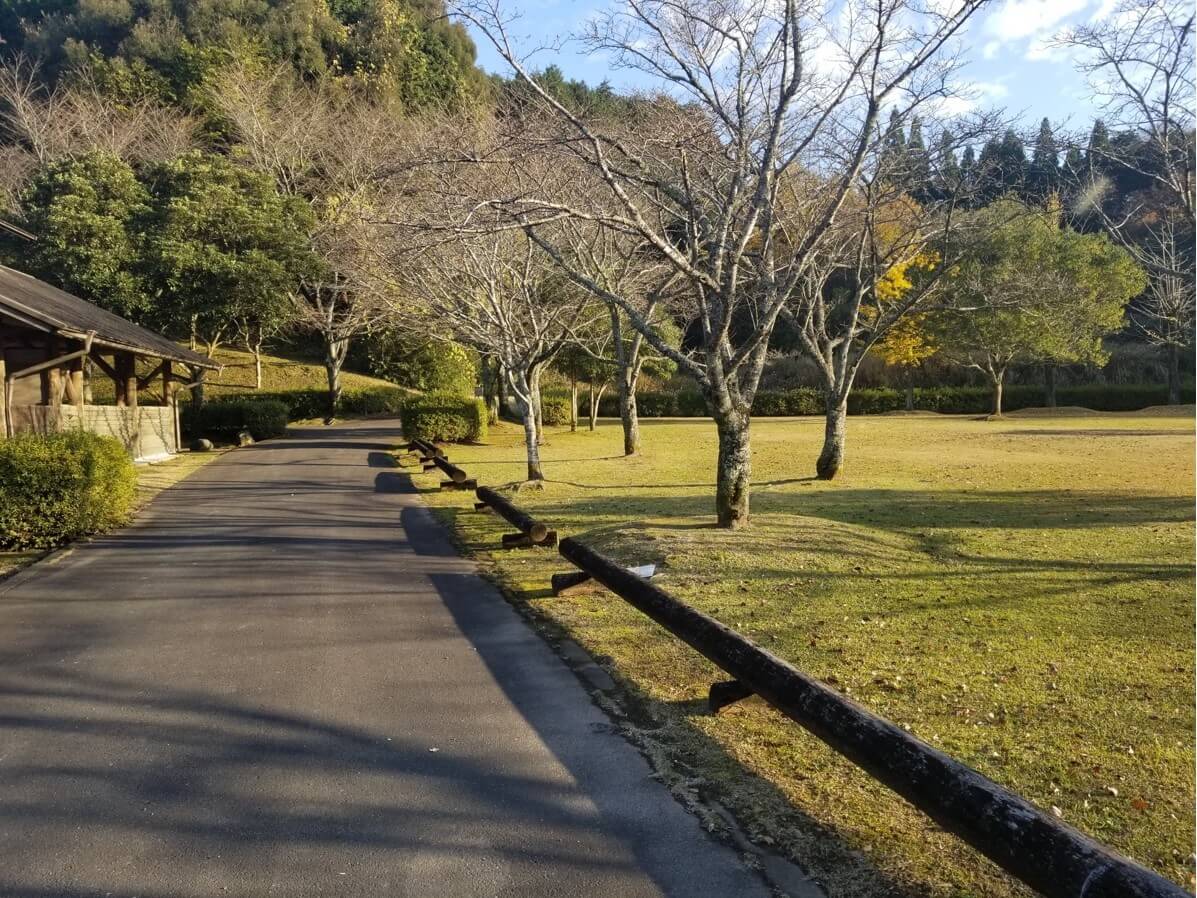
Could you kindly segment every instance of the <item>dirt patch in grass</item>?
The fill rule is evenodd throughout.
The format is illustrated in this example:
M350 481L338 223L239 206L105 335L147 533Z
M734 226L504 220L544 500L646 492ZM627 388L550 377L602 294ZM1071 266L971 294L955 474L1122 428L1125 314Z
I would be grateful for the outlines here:
M628 563L658 562L659 585L1041 806L1059 808L1064 820L1181 883L1192 885L1194 777L1193 427L1176 417L1095 415L1076 420L987 422L951 416L851 418L845 473L830 484L810 478L822 430L817 421L754 421L754 486L752 528L735 534L712 528L715 431L706 421L643 421L644 454L623 459L617 425L577 434L553 429L542 452L550 488L516 500L565 535L576 535ZM473 512L466 494L428 493L468 549L488 559L518 605L550 622L591 652L623 687L629 714L656 755L683 774L684 787L730 808L753 836L795 858L824 883L830 895L1015 896L1027 891L793 724L753 698L711 717L701 710L706 688L722 674L610 593L553 598L547 588L550 573L569 567L553 551L495 552L504 522ZM520 431L501 424L486 447L454 447L449 456L483 484L504 483L521 477ZM431 487L436 475L415 475L417 484Z

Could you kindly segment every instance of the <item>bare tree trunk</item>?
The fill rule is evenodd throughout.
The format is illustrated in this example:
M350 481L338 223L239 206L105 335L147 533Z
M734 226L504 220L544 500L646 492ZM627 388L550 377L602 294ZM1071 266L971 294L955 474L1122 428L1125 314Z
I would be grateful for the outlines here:
M570 410L570 426L571 432L576 432L579 420L578 407L578 383L576 379L571 379Z
M914 386L908 381L905 390L905 410L908 412L914 412Z
M639 363L637 357L639 352L640 338L635 341L631 350L623 344L622 325L618 307L612 304L609 308L618 382L617 386L619 410L624 440L624 457L636 455L640 449L640 441L636 392Z
M623 429L624 445L624 456L634 456L640 452L640 438L637 403L634 385L630 385L625 382L625 378L621 375L619 397L621 421Z
M531 403L525 403L525 410L523 415L527 461L527 481L544 481L544 476L539 455L539 437L536 419L536 415Z
M515 393L524 426L528 481L543 481L544 477L539 454L540 437L538 427L534 384L537 378L537 372L509 372L505 374L511 378L510 385Z
M324 365L326 369L328 388L328 407L325 423L330 423L336 414L342 390L341 372L349 347L349 339L326 336Z
M1001 416L1002 412L1004 377L1005 370L1001 369L991 375L993 390L992 415L997 416Z
M841 399L835 392L827 391L825 400L826 404L825 417L825 434L823 447L816 463L816 474L819 480L831 480L837 475L842 466L845 448L847 408L847 396Z
M588 413L588 428L591 432L596 430L597 424L599 397L596 393L593 382L588 385L588 400L589 404Z
M1056 366L1050 362L1045 364L1044 368L1045 382L1044 381L1045 388L1044 401L1046 407L1053 408L1057 407L1057 389Z
M716 404L712 403L718 436L718 451L716 497L717 524L720 528L735 529L746 527L749 521L751 466L750 421L748 414L730 410L720 410Z
M501 373L499 369L497 360L483 357L481 364L481 375L484 397L488 412L488 423L493 424L497 422L499 415L499 399L501 391L499 384Z
M1167 348L1167 371L1168 405L1178 405L1180 401L1180 348L1175 344L1170 344Z
M540 385L540 369L536 368L532 372L529 379L538 443L544 444L543 404Z
M502 415L504 411L509 411L508 406L508 397L506 379L508 375L501 361L495 360L497 380L496 384L498 405L498 414Z

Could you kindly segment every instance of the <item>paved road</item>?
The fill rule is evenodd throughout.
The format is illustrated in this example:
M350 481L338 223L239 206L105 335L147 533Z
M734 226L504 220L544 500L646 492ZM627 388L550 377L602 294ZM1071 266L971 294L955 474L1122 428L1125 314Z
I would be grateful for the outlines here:
M767 896L767 890L651 779L648 766L595 709L574 676L453 549L382 453L399 435L392 424L383 422L317 429L229 454L159 497L135 525L0 585L0 895L27 898L363 895L419 898L641 896Z

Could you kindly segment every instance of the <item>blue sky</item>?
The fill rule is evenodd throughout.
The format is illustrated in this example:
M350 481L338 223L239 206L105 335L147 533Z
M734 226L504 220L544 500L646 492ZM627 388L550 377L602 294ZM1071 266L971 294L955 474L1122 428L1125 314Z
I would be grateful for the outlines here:
M967 62L961 76L971 84L978 106L1003 108L1022 119L1024 128L1033 129L1043 116L1070 129L1087 131L1097 113L1083 77L1075 72L1066 55L1046 43L1062 27L1108 15L1113 0L1001 0L971 21L962 41ZM511 31L529 46L552 44L576 31L596 7L610 0L504 0L504 9L521 14ZM537 69L555 63L570 77L597 84L606 78L617 87L637 86L628 73L610 69L606 60L589 58L575 45L567 42L559 52L543 51L533 58ZM486 71L507 73L504 63L484 36L475 32L479 63Z

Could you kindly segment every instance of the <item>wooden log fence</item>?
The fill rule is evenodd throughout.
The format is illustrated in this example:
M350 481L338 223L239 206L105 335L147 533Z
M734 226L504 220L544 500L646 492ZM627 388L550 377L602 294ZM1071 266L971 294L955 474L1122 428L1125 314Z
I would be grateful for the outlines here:
M472 490L477 488L476 480L468 477L467 472L453 464L444 455L436 455L431 457L434 465L450 478L441 482L440 489Z
M709 700L713 711L754 693L806 729L1017 878L1050 898L1185 898L1190 894L1161 876L1116 853L1005 788L804 673L713 618L681 602L652 583L573 538L565 538L558 548L563 557L702 654L734 679L711 687Z
M502 544L504 548L540 546L549 547L557 545L557 534L546 525L515 506L499 493L487 487L480 487L475 490L478 501L475 505L476 510L490 509L496 512L520 531L519 533L502 535Z

